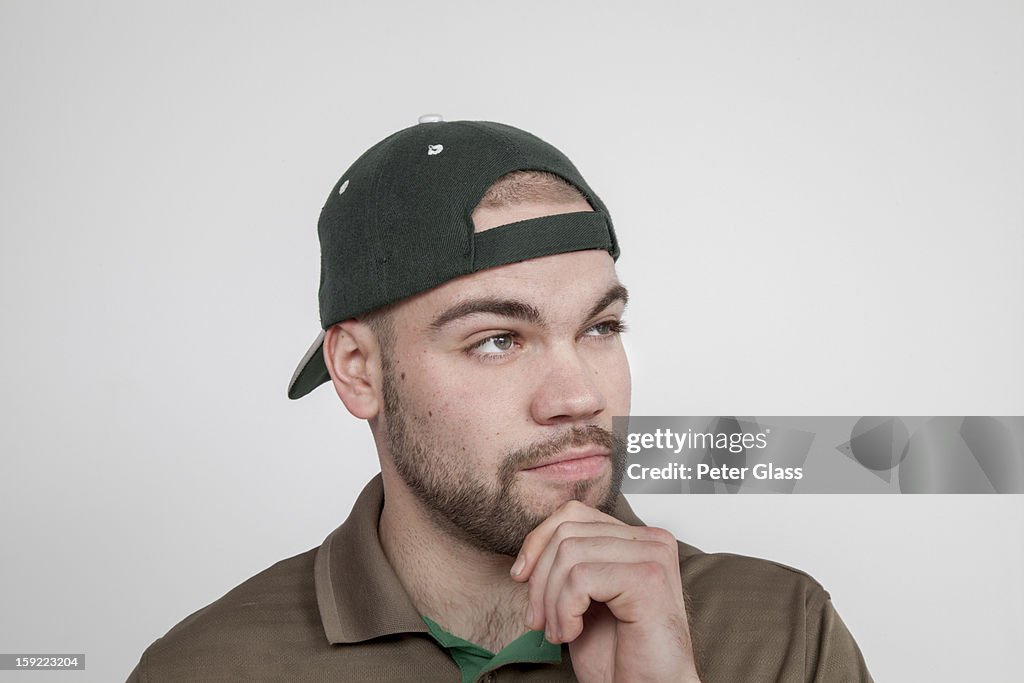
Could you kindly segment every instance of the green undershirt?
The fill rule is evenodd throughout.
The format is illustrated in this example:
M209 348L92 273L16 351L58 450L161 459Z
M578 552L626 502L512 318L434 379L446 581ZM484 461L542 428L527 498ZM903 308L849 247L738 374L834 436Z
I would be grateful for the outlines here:
M496 654L445 631L435 621L423 616L432 636L447 650L461 670L463 683L472 683L480 674L511 662L552 663L561 661L561 646L550 643L544 639L544 632L540 630L528 631L510 643Z

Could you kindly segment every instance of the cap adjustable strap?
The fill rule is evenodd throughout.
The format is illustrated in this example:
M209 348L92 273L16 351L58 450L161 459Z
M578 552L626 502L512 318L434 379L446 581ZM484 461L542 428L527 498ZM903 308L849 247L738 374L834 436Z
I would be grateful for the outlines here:
M501 265L548 255L588 249L603 249L609 251L614 259L618 257L618 248L613 240L610 225L604 213L599 211L582 211L537 217L500 226L474 234L472 272Z

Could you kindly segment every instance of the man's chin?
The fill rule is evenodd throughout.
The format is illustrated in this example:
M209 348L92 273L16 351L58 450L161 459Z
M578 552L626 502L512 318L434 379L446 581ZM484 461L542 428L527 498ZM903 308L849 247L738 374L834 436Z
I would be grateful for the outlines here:
M610 501L614 501L615 496L610 495L610 477L605 475L598 478L554 483L547 482L542 486L529 487L533 490L523 493L530 503L526 507L537 516L546 519L560 507L571 500L577 500L591 507L597 508L608 507Z

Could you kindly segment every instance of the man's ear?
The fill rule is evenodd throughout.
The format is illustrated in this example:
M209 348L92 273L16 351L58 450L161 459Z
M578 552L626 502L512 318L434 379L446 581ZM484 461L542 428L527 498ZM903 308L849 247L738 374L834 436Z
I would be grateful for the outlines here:
M334 325L326 331L323 344L324 360L338 396L351 414L360 419L372 419L380 412L382 405L382 385L380 348L375 335L367 324L354 319L350 319Z

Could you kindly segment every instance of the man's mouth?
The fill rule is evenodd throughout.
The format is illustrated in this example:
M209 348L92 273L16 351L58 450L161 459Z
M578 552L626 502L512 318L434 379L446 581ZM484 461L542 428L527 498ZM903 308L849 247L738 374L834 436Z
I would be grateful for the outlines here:
M610 452L607 448L595 445L572 448L545 459L533 466L524 469L521 471L544 476L552 476L575 479L593 477L601 473L610 459Z

